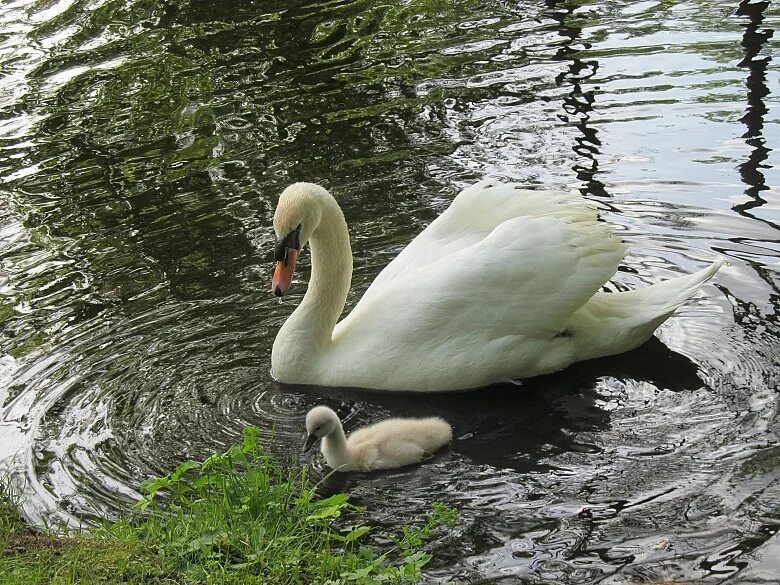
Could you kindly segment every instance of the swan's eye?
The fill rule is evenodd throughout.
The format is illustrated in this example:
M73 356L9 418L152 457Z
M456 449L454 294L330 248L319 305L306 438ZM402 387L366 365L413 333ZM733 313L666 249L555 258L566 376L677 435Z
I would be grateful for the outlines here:
M296 228L283 237L278 240L275 247L275 262L283 262L287 265L288 250L291 249L300 250L300 235L301 223Z

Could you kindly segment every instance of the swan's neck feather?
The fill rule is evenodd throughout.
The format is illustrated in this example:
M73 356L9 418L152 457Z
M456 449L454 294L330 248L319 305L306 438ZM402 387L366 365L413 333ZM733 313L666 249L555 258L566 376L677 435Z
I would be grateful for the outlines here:
M344 431L340 422L333 432L323 438L321 450L329 466L335 470L346 470L354 468L356 464L351 456Z
M314 373L320 356L326 351L331 342L333 330L343 310L351 282L352 268L352 256L347 225L342 212L334 198L327 193L316 200L322 211L320 222L310 237L311 263L312 270L309 286L301 303L279 330L272 352L272 370L276 377L292 382L307 383L309 375Z

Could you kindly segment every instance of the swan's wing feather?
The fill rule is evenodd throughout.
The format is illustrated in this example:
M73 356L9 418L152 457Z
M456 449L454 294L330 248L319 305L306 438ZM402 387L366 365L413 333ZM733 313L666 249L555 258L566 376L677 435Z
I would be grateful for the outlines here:
M593 210L576 203L559 203L545 215L516 217L502 223L485 237L470 245L424 265L418 265L391 279L376 282L347 317L334 330L334 342L351 337L357 347L368 340L381 339L383 343L414 346L421 341L449 343L455 338L490 339L514 335L546 336L555 335L574 311L584 305L615 272L627 247L611 233L609 225L595 221Z
M411 269L430 264L448 255L455 253L484 239L496 227L507 220L517 217L539 217L555 211L559 204L579 201L583 209L589 210L590 216L595 219L596 210L585 203L578 194L559 191L531 191L520 185L484 180L461 191L446 210L438 217L389 263L376 278L369 289L400 277L404 278Z

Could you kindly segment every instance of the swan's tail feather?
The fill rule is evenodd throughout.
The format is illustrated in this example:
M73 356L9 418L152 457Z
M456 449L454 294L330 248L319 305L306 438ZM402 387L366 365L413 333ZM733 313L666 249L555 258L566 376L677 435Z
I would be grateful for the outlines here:
M695 273L661 282L644 288L618 293L598 293L577 313L573 328L590 333L584 335L586 342L584 351L585 357L598 357L632 349L639 346L652 336L654 331L691 297L695 294L704 283L715 275L724 264L724 260L717 260L708 267Z
M646 288L630 291L638 294L647 305L648 310L655 312L657 316L668 315L684 304L688 299L694 295L705 282L712 278L725 262L721 259L714 262L708 267L691 274L661 282Z

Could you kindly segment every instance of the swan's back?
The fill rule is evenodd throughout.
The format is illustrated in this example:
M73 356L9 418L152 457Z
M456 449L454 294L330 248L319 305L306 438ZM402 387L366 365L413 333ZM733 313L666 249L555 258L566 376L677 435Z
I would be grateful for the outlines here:
M553 204L533 206L540 215L514 217L493 228L485 237L452 253L443 253L460 240L439 248L443 256L424 265L424 251L432 252L443 239L435 238L399 264L405 252L392 264L405 270L393 278L377 279L349 315L336 326L320 378L332 385L435 391L475 388L506 379L548 373L573 362L577 351L572 339L566 336L566 323L574 312L585 304L615 272L627 248L606 223L597 222L595 210L583 203L571 203L565 198ZM518 192L517 198L534 197L533 192Z
M349 435L347 439L348 449L361 464L362 468L367 470L393 468L417 463L427 454L432 454L452 440L452 428L447 422L437 416L426 418L392 418L358 430Z
M475 244L486 238L499 225L513 218L526 217L543 217L551 215L570 221L596 221L597 213L594 206L574 192L542 190L529 190L519 185L503 183L492 180L483 180L461 191L446 210L439 216L393 259L375 279L367 291L368 296L374 287L403 276L412 267L416 268L427 265Z

